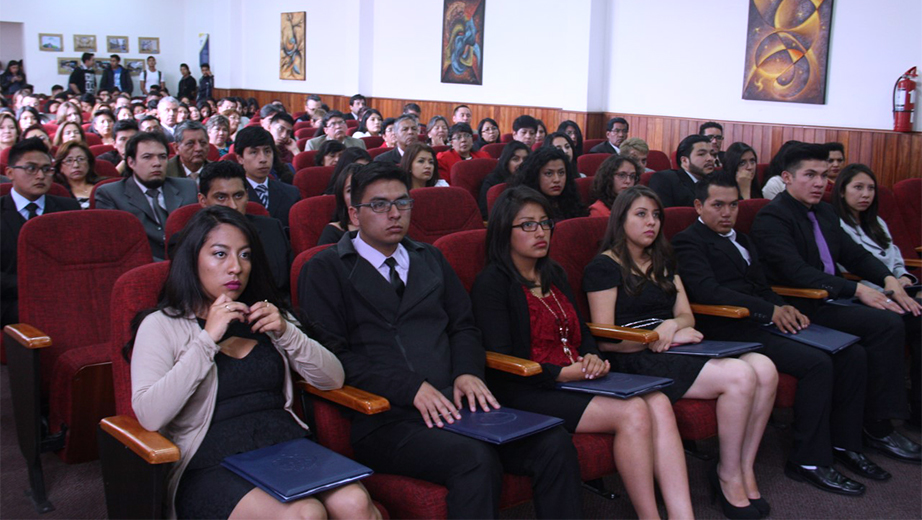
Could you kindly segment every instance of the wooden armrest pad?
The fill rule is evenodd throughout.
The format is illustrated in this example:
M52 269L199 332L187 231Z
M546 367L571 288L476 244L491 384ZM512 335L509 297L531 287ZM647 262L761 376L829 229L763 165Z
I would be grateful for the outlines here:
M851 273L842 273L843 277L846 279L853 281L861 281L862 279L861 277Z
M916 251L922 253L922 246L920 246L915 248Z
M912 258L904 258L904 265L907 267L917 268L922 267L922 259Z
M341 405L367 415L371 415L386 411L390 409L389 401L385 398L369 392L350 386L344 386L339 389L325 391L317 388L304 381L298 381L297 384L299 388L306 391L311 394Z
M659 339L658 335L655 331L616 326L612 325L604 325L592 323L586 323L594 337L610 339L616 339L624 341L634 341L642 343L651 343Z
M30 349L44 348L52 345L51 338L35 327L31 325L23 323L6 325L3 330L5 334L25 348Z
M713 316L739 319L748 317L750 313L748 309L744 307L721 305L691 304L692 313Z
M530 376L538 374L542 372L542 368L539 363L521 358L494 352L486 352L486 364L488 368L498 370L512 374L522 376Z
M807 289L795 288L776 286L772 286L772 290L777 294L784 296L813 299L826 299L829 295L826 290L816 289Z
M176 462L180 459L180 450L175 444L157 432L146 430L140 425L136 418L122 415L102 419L100 423L101 428L130 449L149 464L160 464Z

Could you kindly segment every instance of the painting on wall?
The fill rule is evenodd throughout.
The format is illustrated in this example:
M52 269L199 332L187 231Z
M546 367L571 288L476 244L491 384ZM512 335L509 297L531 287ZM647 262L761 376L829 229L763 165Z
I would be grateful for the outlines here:
M160 54L159 37L139 37L139 53L146 54Z
M129 40L127 36L106 36L107 48L107 52L112 53L129 53Z
M833 0L750 0L743 91L742 99L817 104L825 104L826 80L831 18Z
M57 62L58 74L63 75L70 75L73 71L79 67L80 61L76 56L71 58L57 58Z
M95 53L97 49L96 35L82 35L74 34L74 51L79 52L91 52Z
M483 61L483 45L485 0L444 0L441 72L441 82L477 85L482 85Z
M206 64L210 64L210 51L209 34L205 33L199 33L199 65Z
M280 44L280 61L279 78L285 80L305 80L305 12L281 13Z
M139 76L144 69L145 65L145 60L141 59L124 59L124 65L127 70L129 70L131 76Z
M39 47L41 51L52 52L63 52L63 36L60 34L39 33Z

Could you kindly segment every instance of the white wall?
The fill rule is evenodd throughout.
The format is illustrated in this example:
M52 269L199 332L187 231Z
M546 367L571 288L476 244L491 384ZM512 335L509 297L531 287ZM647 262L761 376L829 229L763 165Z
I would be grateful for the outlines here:
M5 22L0 22L0 60L5 68L10 60L20 60L23 55L23 28L21 23Z

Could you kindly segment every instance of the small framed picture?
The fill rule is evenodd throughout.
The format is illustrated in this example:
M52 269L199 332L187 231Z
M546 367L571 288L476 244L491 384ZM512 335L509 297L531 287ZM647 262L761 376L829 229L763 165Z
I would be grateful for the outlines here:
M145 64L145 60L141 59L125 59L124 64L125 68L129 70L131 76L139 76L144 69Z
M159 37L139 37L139 53L146 54L160 54Z
M62 58L58 57L57 60L58 74L63 75L70 75L75 69L79 67L80 62L79 58L75 57L69 58Z
M108 69L109 71L110 65L109 60L97 59L95 63L94 69L96 74L104 74Z
M57 34L39 33L39 43L41 51L54 52L63 52L63 38L62 34Z
M97 49L96 35L80 35L74 34L74 52L91 52L95 53Z
M107 46L107 52L112 53L129 53L129 40L127 36L106 36Z

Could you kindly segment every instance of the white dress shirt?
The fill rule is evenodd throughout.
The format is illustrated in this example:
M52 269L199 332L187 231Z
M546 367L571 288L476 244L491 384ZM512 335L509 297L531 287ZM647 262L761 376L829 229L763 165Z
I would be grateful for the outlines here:
M389 258L365 242L361 237L361 231L360 231L352 241L354 247L359 255L366 260L390 283L390 267L384 263ZM397 248L392 256L397 262L396 271L405 285L407 283L410 261L408 253L402 244L398 244Z

